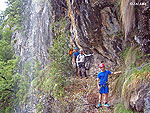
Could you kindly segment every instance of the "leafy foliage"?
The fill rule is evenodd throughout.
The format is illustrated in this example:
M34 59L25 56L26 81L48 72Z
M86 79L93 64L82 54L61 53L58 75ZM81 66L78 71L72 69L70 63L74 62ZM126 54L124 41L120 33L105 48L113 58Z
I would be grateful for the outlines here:
M11 40L12 33L10 29L5 28L5 30L1 30L0 33L1 40L0 41L0 110L2 110L2 112L6 112L7 113L12 112L13 108L12 105L13 107L12 103L13 105L12 99L13 101L13 96L15 92L13 88L15 83L13 75L17 74L16 73L16 67L17 67L16 65L18 61L19 60L14 57L14 53L10 43L10 38Z
M7 25L8 26L11 28L15 27L15 30L17 30L21 28L22 26L22 24L21 24L23 16L22 17L23 9L23 5L21 0L7 0L7 4L8 6L4 12L4 19L2 23L2 27L1 25L2 28Z
M3 38L3 40L4 40L10 44L11 42L11 37L13 33L11 29L8 27L4 28L0 31L0 33Z
M15 76L15 80L14 78L15 82L14 86L15 92L15 96L13 101L15 106L19 104L20 105L25 102L27 97L25 96L27 96L28 88L28 82L26 81L25 80L21 75L17 74Z
M0 41L0 58L1 60L6 62L11 59L12 59L13 55L13 51L11 45L5 41L1 40Z
M60 21L54 25L54 28L55 38L51 47L49 51L50 53L50 58L52 61L51 66L50 68L51 72L49 76L51 80L46 81L46 84L50 83L49 84L49 85L52 91L51 91L54 96L56 97L63 96L63 95L65 92L65 86L69 83L68 78L71 74L71 61L70 63L71 56L70 58L68 54L65 53L69 50L69 34L66 29L67 27L68 21L64 20L65 19L60 19Z
M10 105L11 107L13 103L12 102L13 96L15 92L14 91L13 87L15 83L14 80L13 74L15 74L16 65L18 61L17 59L10 59L12 60L7 60L7 62L1 60L0 63L0 108L4 110L4 111L9 109L6 108L9 108L10 110Z
M3 13L1 10L0 15L0 26L4 18Z
M11 38L14 31L20 29L22 24L21 23L22 17L22 13L21 15L23 9L20 7L22 7L22 3L21 0L7 0L8 5L7 9L3 12L1 13L0 18L0 111L7 113L13 112L14 99L15 97L13 96L18 94L18 90L16 89L15 91L14 86L15 88L16 84L18 85L22 79L20 75L18 74L17 73L17 67L18 57L17 59L14 55L14 52L11 45ZM22 86L25 86L21 84L19 84ZM23 81L22 83L24 83Z
M48 93L51 92L51 95L55 97L60 97L64 95L65 93L65 86L69 85L69 81L68 77L71 76L72 70L72 66L70 60L71 62L71 58L67 53L69 49L69 38L70 36L66 29L66 28L68 24L68 20L62 19L60 19L59 22L54 23L52 28L55 35L55 37L53 40L53 44L50 48L49 51L50 55L51 65L49 66L45 66L45 69L42 70L38 72L37 73L38 76L33 81L34 86L38 88L39 89L41 89Z

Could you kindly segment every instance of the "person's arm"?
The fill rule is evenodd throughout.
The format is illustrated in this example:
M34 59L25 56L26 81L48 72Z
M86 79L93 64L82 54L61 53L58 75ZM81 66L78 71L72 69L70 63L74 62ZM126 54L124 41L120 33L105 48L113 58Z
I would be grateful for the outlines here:
M73 55L73 60L75 64L76 62L75 55Z
M77 65L80 61L79 59L81 58L79 58L80 56L79 54L76 59L76 61Z
M100 91L99 81L101 81L99 80L101 79L97 78L97 86Z
M91 56L94 54L87 54L89 55L84 54L86 57Z
M112 74L122 74L122 71L118 71L116 72L112 72Z
M122 72L120 71L116 72L111 72L110 76L111 74L110 78L112 79L112 73L113 75L118 74L122 74Z

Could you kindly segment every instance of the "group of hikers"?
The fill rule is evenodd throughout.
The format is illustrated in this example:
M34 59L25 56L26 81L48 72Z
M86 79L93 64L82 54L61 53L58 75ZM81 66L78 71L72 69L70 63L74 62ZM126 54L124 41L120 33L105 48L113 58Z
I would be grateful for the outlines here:
M86 73L85 64L85 57L91 56L93 54L86 55L82 49L78 52L77 47L75 47L74 50L73 54L72 52L73 58L72 60L75 66L75 72L78 73L78 69L79 69L79 73L81 78L82 78L82 74L81 70L82 70L86 78L88 78Z
M113 73L113 74L117 74L118 72L110 72L110 71L105 69L105 66L103 61L101 61L100 66L99 64L100 71L97 76L97 85L99 92L99 103L97 107L98 107L98 108L102 106L102 100L103 94L105 97L104 104L103 106L110 107L110 105L108 103L108 95L109 91L108 82L108 75L111 75ZM87 76L85 66L85 57L93 55L93 54L86 55L82 49L78 52L77 47L75 47L74 50L72 49L69 50L69 55L72 56L73 56L72 62L73 61L75 65L76 73L78 72L78 67L79 69L79 73L81 78L82 78L82 74L81 69L82 69L86 78L87 78Z

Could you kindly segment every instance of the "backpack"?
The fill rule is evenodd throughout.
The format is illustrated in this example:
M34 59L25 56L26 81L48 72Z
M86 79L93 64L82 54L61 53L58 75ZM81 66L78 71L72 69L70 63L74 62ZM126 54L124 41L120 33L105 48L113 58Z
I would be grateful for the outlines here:
M69 51L69 55L72 56L73 54L73 49L70 49Z

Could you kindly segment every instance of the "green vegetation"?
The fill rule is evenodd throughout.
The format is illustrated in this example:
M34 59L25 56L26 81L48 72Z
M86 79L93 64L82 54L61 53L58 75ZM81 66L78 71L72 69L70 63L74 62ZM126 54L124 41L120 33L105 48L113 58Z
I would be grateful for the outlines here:
M13 101L13 96L15 92L13 88L15 83L13 75L15 74L14 70L16 69L17 59L10 59L12 60L7 60L7 62L1 60L0 63L0 110L4 111L2 112L10 113L8 112L12 111L12 106L13 104L12 99Z
M125 59L130 48L131 47L127 47L124 52L120 54L121 57L124 61Z
M21 23L22 21L23 15L22 17L23 10L23 8L24 10L23 5L21 0L7 0L7 4L8 6L4 12L4 19L2 23L1 27L4 28L4 26L8 25L7 26L14 29L14 31L17 30L21 29L22 25Z
M17 106L19 104L20 105L24 103L25 102L28 95L27 93L29 88L29 78L28 77L30 76L27 75L29 71L29 67L31 66L31 63L28 62L24 64L24 70L23 74L24 76L23 77L20 75L17 76L17 78L15 78L15 86L14 86L16 91L15 95L15 99L14 102Z
M68 21L64 19L60 19L59 22L54 23L52 29L55 35L55 37L53 41L53 45L51 46L49 50L50 54L50 60L52 61L50 66L45 66L45 70L38 71L37 74L38 75L32 82L36 88L40 89L38 90L43 90L48 93L51 92L51 95L57 98L64 96L65 92L65 87L70 84L68 77L71 76L72 71L71 59L67 53L69 49L69 34L66 29L67 24Z
M50 73L51 72L49 76L50 77L44 84L47 90L50 89L52 93L55 97L60 97L64 95L65 91L65 86L69 83L68 78L70 76L71 72L71 65L70 61L71 57L70 58L68 54L65 53L69 51L69 34L66 29L65 29L67 25L67 21L66 21L63 19L62 19L57 23L55 24L53 28L55 33L55 39L53 40L53 44L50 49L49 51L50 53L50 58L52 61L50 69Z
M132 89L133 92L135 88L136 89L140 84L139 85L140 81L144 80L142 81L149 80L150 78L149 74L150 72L150 63L148 63L142 66L140 67L142 68L137 69L137 68L131 72L133 73L131 74L126 78L122 88L122 99L127 101L128 99L128 95L130 95Z
M4 18L3 12L1 10L0 15L0 26Z
M128 47L121 55L123 62L121 69L125 71L124 72L121 76L119 76L116 83L115 88L114 88L117 93L121 98L122 99L122 103L119 104L115 109L115 113L130 113L130 111L124 111L125 109L125 107L129 109L130 107L129 103L131 96L132 93L135 92L136 92L136 90L140 85L141 84L147 83L150 78L149 76L150 70L150 63L145 61L142 58L141 60L142 54L139 50L138 52L138 47Z
M11 43L11 39L12 35L15 30L19 30L21 27L21 20L22 16L21 14L23 9L21 7L21 0L7 0L8 6L8 8L3 12L1 12L0 17L0 111L3 113L13 113L14 100L17 96L18 92L18 90L13 87L20 86L18 86L22 78L17 72L17 64L19 59L15 57L13 47L12 49Z
M127 110L123 104L121 104L123 103L119 104L115 107L114 112L115 113L133 113L131 110Z
M119 38L123 38L123 34L122 31L119 30L115 33L115 37Z
M13 96L15 92L13 88L15 83L15 81L13 75L17 74L16 73L16 67L17 67L16 65L18 61L19 60L14 57L14 53L10 43L11 33L11 31L7 29L8 30L6 30L2 32L2 29L1 32L0 37L2 37L0 41L0 110L2 110L2 112L6 112L7 113L12 112L12 104Z
M55 38L51 47L49 51L50 53L50 58L52 61L50 69L51 72L49 76L50 78L50 80L47 80L45 85L47 88L47 84L51 89L52 95L54 95L56 97L60 97L64 95L65 91L65 89L64 89L67 84L69 84L68 77L71 76L71 59L70 61L71 57L65 52L68 52L69 48L69 34L66 29L67 25L68 24L66 20L62 19L60 19L60 21L54 25Z
M8 60L12 59L14 53L13 52L12 48L10 44L3 40L0 40L0 59L5 62L9 61Z
M120 96L121 96L121 92L123 84L127 76L131 74L133 70L132 71L131 65L132 64L131 61L128 60L132 60L130 59L134 57L132 57L133 53L132 55L128 54L133 52L132 51L131 47L129 47L125 49L123 53L121 53L121 56L120 54L122 61L123 59L122 64L122 68L121 66L122 70L125 70L124 73L117 78L117 82L116 82L115 86L114 90L115 88L115 93L116 91L119 95ZM130 64L124 64L127 62L128 63L129 61Z

